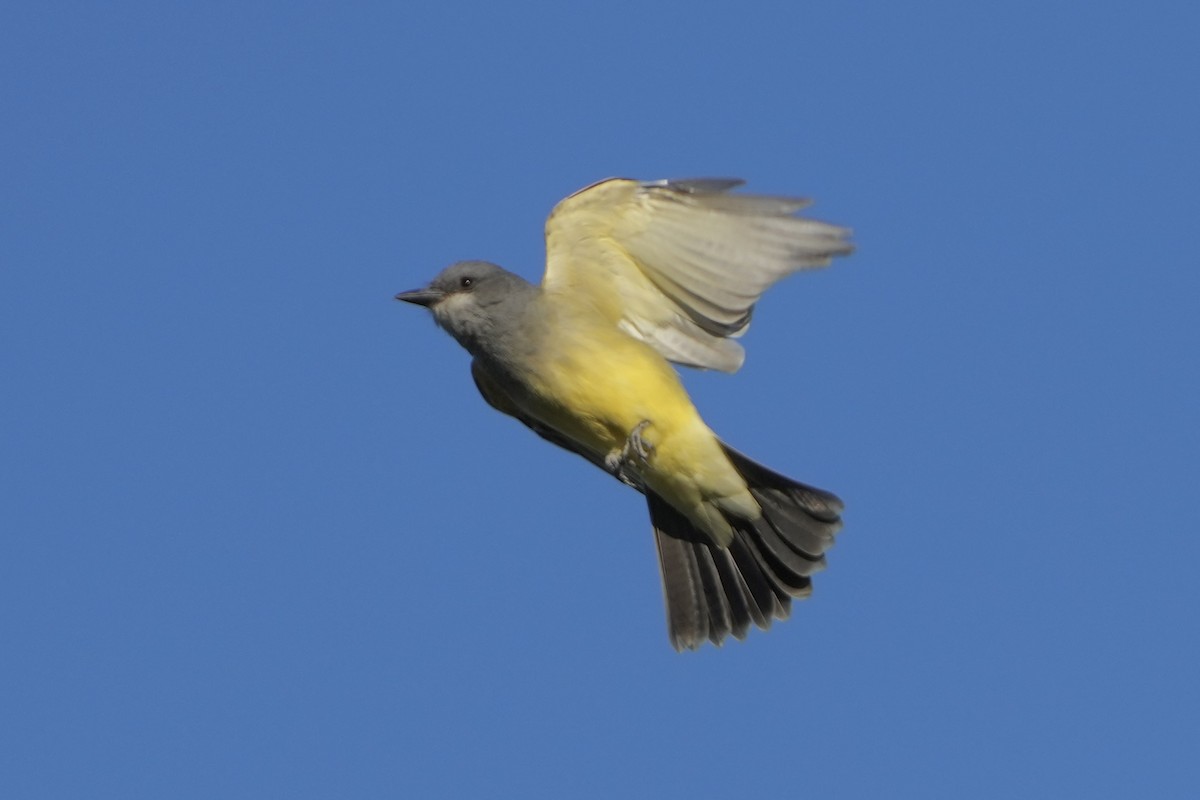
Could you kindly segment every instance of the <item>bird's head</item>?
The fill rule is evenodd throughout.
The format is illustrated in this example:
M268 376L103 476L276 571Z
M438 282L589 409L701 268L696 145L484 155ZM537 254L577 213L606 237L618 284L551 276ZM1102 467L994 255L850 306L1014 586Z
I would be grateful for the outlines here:
M426 288L398 293L396 299L426 307L432 312L436 322L471 352L478 354L498 331L514 322L537 289L522 278L492 263L481 261L466 261L453 264L437 275Z

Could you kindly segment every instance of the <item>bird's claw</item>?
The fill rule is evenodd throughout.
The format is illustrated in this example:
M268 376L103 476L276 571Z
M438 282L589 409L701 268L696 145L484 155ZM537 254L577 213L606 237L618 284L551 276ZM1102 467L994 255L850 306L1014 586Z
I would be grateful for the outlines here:
M643 438L642 433L652 423L648 420L642 420L633 429L620 449L614 449L605 458L605 464L613 475L623 482L635 488L640 488L640 481L626 469L633 464L635 458L642 464L647 464L649 459L654 454L654 445Z
M643 464L647 463L654 450L654 445L642 438L642 432L652 424L649 420L642 420L631 432L622 450L622 459L629 462L634 454Z

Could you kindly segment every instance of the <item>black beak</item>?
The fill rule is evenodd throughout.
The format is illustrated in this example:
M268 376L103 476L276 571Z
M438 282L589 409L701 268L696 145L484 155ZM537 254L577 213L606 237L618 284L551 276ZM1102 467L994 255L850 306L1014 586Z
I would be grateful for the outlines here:
M402 292L396 295L394 299L426 307L431 307L437 303L445 297L445 292L429 288L421 289Z

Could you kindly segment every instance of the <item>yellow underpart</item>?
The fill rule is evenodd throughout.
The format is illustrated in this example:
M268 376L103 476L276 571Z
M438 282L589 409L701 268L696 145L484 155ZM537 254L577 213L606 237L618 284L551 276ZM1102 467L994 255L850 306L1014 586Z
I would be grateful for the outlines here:
M588 304L575 301L567 293L548 293L542 297L548 330L554 333L541 338L537 352L529 355L538 366L527 374L536 407L525 410L600 456L622 449L633 429L644 420L651 422L641 435L654 449L647 463L630 465L648 486L723 546L732 539L732 531L720 510L753 519L761 513L739 474L725 456L715 435L701 419L673 367L650 346L623 333Z

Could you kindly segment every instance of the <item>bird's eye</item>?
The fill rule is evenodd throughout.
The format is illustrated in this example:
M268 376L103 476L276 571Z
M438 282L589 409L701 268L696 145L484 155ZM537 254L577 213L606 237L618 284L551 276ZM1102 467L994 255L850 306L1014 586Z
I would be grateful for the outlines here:
M460 279L459 285L461 289L469 289L473 285L474 281L471 277L464 277Z

